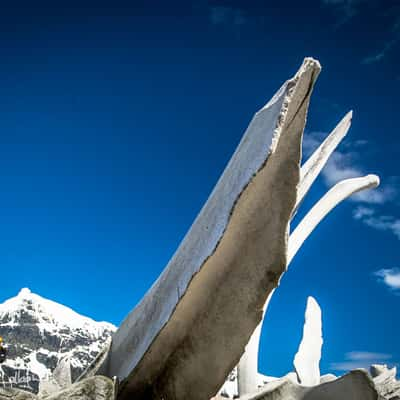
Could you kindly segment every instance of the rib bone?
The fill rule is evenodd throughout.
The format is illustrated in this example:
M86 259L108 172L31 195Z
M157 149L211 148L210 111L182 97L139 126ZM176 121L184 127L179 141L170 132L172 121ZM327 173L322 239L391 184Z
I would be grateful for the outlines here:
M313 207L302 220L290 236L288 248L288 264L289 264L303 243L323 218L338 204L353 194L360 191L373 188L379 186L379 177L371 174L364 177L354 178L344 180L338 183L325 194Z
M317 177L333 152L345 136L350 128L353 112L349 111L334 129L302 166L300 173L300 184L298 185L296 211Z

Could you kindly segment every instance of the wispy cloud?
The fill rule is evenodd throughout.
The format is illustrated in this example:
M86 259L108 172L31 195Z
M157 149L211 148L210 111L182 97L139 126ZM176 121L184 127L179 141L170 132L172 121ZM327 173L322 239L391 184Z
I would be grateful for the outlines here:
M360 202L372 204L384 204L394 199L396 196L397 191L396 191L395 187L388 184L383 184L380 188L365 190L354 194L351 198L352 201Z
M400 241L400 219L395 217L391 215L387 215L377 214L375 209L359 206L353 211L353 215L354 219L362 221L364 224L377 230L390 232L396 236Z
M378 279L378 281L384 284L391 290L398 292L400 289L400 269L396 268L391 268L393 269L381 269L375 272L374 274Z
M358 206L353 212L353 217L358 220L361 219L368 217L370 217L374 214L374 210L370 208L362 206Z
M327 6L334 8L338 16L338 20L336 26L338 27L346 23L360 12L363 3L364 3L368 0L322 0L322 3Z
M386 56L388 52L392 50L392 48L396 46L399 42L400 41L400 37L394 37L396 38L390 40L384 44L383 48L378 52L377 53L364 58L362 61L362 64L366 64L366 65L375 63L380 61Z
M345 360L340 362L334 362L330 364L330 369L336 371L346 371L355 369L360 368L369 368L373 364L378 364L392 359L392 354L374 352L360 351L353 351L345 354Z
M340 27L362 12L365 7L373 5L376 9L375 12L378 19L389 18L390 22L386 21L380 25L387 27L387 40L383 42L380 48L361 60L362 64L367 65L377 63L383 60L400 42L400 7L397 6L389 8L384 7L383 4L377 1L365 0L321 0L322 4L333 9L336 13L338 17L336 24L336 28Z
M387 360L392 358L392 354L380 353L373 352L359 351L354 351L346 353L346 358L355 361L363 361L367 360L368 361L372 359L379 360Z
M308 157L309 156L315 151L327 135L327 133L322 131L305 131L303 138L302 149L304 156Z
M323 171L323 176L325 180L327 185L330 186L336 183L341 180L351 178L357 177L363 175L363 172L358 167L354 166L354 162L355 154L339 152L335 152L327 163Z
M387 40L382 46L380 50L371 55L366 57L362 60L362 64L366 65L376 63L382 61L393 48L397 46L400 42L400 7L394 7L388 10L383 16L391 18L390 28L387 34Z

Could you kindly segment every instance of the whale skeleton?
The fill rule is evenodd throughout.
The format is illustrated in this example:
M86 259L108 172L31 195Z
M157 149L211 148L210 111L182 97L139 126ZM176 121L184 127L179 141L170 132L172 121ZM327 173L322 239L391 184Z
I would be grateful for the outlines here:
M312 208L301 221L293 232L289 237L287 262L288 266L304 242L324 217L341 202L357 192L377 187L379 184L379 177L371 174L364 177L343 180L338 183L325 194ZM300 176L300 181L297 191L297 199L294 213L296 212L314 182L319 175L331 155L346 135L351 125L351 120L354 113L350 110L334 129L301 167ZM258 364L259 346L262 326L269 302L275 290L270 293L263 309L264 316L262 321L255 330L237 367L238 385L238 393L240 396L254 392L260 384L260 375L258 371Z
M353 113L350 111L345 116L301 167L300 174L300 181L297 190L297 198L292 217L292 219L312 185L319 175L329 158L341 141L346 135L351 125L351 121ZM258 372L258 363L259 345L262 327L266 311L270 300L274 292L274 289L269 295L263 309L263 319L257 327L248 343L237 367L237 374L238 394L242 395L254 392L255 388L259 386L262 380ZM290 251L292 240L292 235L289 235L288 254ZM287 264L288 266L294 255L291 249L292 257L288 256Z
M302 139L311 93L321 68L317 60L306 58L296 75L285 83L265 106L255 114L240 143L207 201L165 269L137 306L131 311L113 336L110 349L97 368L95 373L118 377L120 384L118 397L122 400L130 398L141 399L207 400L217 392L232 369L239 361L253 333L262 320L266 303L287 267L293 242L288 242L290 221L294 213L349 123L350 114L329 142L323 146L300 168ZM329 200L326 206L317 208L310 218L315 226L331 206ZM257 372L256 358L250 358L251 362L244 366L249 372L253 368ZM304 242L306 236L299 234L295 244Z
M368 175L364 177L348 179L339 182L324 195L311 209L297 226L289 238L288 251L288 266L304 242L319 223L335 206L353 194L360 191L373 188L379 186L379 178L375 175ZM260 383L258 368L258 364L259 344L263 320L254 332L238 365L238 392L239 396L255 392ZM269 301L272 296L274 291L272 291L269 296L264 306L263 312L265 317Z

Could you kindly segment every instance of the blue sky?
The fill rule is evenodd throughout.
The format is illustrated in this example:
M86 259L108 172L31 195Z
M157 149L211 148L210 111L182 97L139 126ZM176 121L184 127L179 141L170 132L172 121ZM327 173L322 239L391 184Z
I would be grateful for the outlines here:
M262 337L261 372L280 376L292 370L292 361L300 340L307 296L312 294L322 307L324 336L322 371L334 373L373 362L400 363L400 349L398 344L400 292L399 247L400 234L399 183L398 92L400 88L400 5L398 1L316 0L301 3L287 0L284 6L267 2L209 2L205 1L167 2L102 2L59 5L40 3L3 5L0 17L1 82L0 101L0 214L0 258L3 280L0 302L14 295L26 285L34 292L67 305L86 315L119 324L159 275L180 242L219 177L255 111L265 104L285 79L293 75L305 56L317 57L324 67L311 100L304 151L309 152L351 108L355 111L350 132L304 202L297 221L336 180L364 173L377 173L383 182L379 191L353 198L340 205L314 232L293 261L272 300Z

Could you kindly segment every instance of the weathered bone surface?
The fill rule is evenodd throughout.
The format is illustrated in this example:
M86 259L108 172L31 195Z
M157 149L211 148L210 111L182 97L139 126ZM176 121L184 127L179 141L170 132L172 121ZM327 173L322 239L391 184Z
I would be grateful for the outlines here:
M81 375L77 378L75 382L78 382L84 379L97 375L99 375L102 368L104 369L104 366L107 361L108 354L110 350L112 341L112 338L110 338L104 343L103 347L96 357L92 362Z
M58 364L53 372L53 376L60 388L62 389L66 388L72 384L71 369L71 361L69 356L62 358Z
M253 331L261 320L263 305L272 289L277 286L280 277L287 267L286 248L289 222L295 206L300 173L301 139L311 91L320 69L318 62L312 59L306 59L296 76L282 87L268 104L255 115L245 135L214 190L166 269L141 302L126 318L114 336L109 357L100 371L110 376L116 375L122 380L120 398L127 398L133 394L138 399L142 398L207 399L215 393L238 361Z
M337 376L333 375L335 374L327 373L329 374L322 375L320 379L320 383L324 383L331 382L337 379Z
M237 398L239 393L238 386L237 371L237 367L235 367L229 375L224 384L219 393L222 397L233 399L233 398Z
M70 357L67 356L61 359L54 370L52 375L47 379L40 381L39 385L39 389L38 396L42 398L47 397L51 395L69 387L72 383L71 370L71 366Z
M40 380L39 385L38 395L40 398L44 398L49 396L61 390L61 388L58 384L56 380L52 376L45 380Z
M47 397L46 400L115 400L116 396L116 392L115 383L109 378L102 376L96 376L89 378L87 378ZM42 400L39 396L37 400Z
M0 400L37 400L37 396L34 394L30 392L21 389L11 388L0 388Z
M116 400L116 389L115 382L107 377L101 376L93 376L95 377L88 378L57 391L49 395L40 394L36 395L19 389L4 389L0 388L0 400L44 400L42 399L51 400Z
M393 375L395 377L397 372L396 369L396 368L389 370L386 364L374 364L370 366L370 373L373 379L374 378L375 378L388 372L388 371L392 371L394 372Z
M378 400L379 396L370 377L365 370L355 370L333 381L329 382L313 387L305 387L297 384L287 378L272 382L266 385L260 391L241 397L240 400Z
M390 369L385 365L372 365L370 368L370 372L378 392L385 399L392 400L396 400L400 398L400 381L396 380L397 371L396 366Z
M322 325L321 310L316 300L312 296L308 297L305 315L305 322L303 330L303 336L297 353L294 359L294 365L300 384L304 386L314 386L320 384L320 371L319 366L323 341L322 336Z

